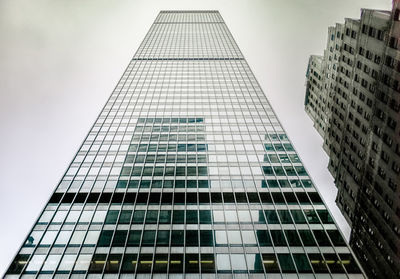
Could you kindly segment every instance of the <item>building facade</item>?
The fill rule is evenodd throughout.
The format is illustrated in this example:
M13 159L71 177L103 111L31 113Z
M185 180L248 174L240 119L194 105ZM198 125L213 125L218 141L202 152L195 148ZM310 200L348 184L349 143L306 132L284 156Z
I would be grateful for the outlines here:
M5 275L5 279L24 278L225 278L266 278L306 278L364 278L362 271L333 220L222 18L218 11L161 11L157 17L66 172Z
M327 47L323 56L318 58L319 64L311 56L307 76L307 83L305 107L307 112L315 123L324 133L320 133L324 139L324 148L330 158L328 167L335 179L335 183L338 188L337 204L352 227L350 244L363 265L366 272L373 278L400 278L400 122L400 42L399 1L394 1L392 11L371 10L363 9L359 20L346 19L344 23L329 28Z

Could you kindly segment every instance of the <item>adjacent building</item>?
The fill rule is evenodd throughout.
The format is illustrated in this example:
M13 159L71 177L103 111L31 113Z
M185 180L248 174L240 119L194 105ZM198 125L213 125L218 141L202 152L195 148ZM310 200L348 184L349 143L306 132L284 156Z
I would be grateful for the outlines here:
M249 278L275 278L364 278L362 271L336 225L222 18L218 11L161 11L157 17L94 124L5 275L5 279L97 278Z
M305 110L314 122L314 126L324 139L324 148L330 158L329 169L334 177L338 192L336 201L352 228L350 244L369 275L373 278L400 278L400 24L399 17L400 1L395 0L392 11L362 9L360 19L345 19L344 23L329 28L327 46L323 56L311 56L307 72L307 83L305 103Z

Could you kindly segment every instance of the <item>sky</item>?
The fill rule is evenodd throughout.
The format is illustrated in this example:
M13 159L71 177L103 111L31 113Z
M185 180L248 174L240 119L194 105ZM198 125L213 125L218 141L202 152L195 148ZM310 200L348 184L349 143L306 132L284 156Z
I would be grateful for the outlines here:
M322 54L326 44L328 27L338 22L343 22L346 17L359 18L361 8L390 10L392 0L204 0L200 1L134 0L85 0L0 0L0 248L0 275L4 273L48 200L130 60L160 10L173 9L212 9L219 10L305 165L322 196L346 237L350 231L349 227L335 204L336 190L332 178L327 169L328 159L322 148L322 139L312 127L312 122L304 111L305 76L309 54Z

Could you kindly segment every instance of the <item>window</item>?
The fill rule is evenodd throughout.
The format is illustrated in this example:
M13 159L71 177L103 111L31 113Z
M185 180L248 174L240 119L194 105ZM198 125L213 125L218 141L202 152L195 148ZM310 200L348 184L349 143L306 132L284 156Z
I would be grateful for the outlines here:
M227 271L231 270L231 266L229 256L229 254L217 254L217 268L218 272L221 271Z
M215 231L215 242L217 246L226 246L228 243L227 234L226 236L226 231L217 231L219 230Z
M86 246L94 246L98 241L100 235L100 231L88 231L87 235L86 236L85 240L83 244ZM67 241L65 240L69 238L71 232L67 230L65 236L63 236L63 241ZM58 241L58 238L57 239ZM57 241L56 242L57 244Z
M291 254L278 254L279 263L281 268L282 272L292 273L296 272L296 270L292 259L290 255Z
M279 273L280 271L275 254L262 254L262 262L263 262L266 273Z
M127 230L117 230L115 233L112 243L112 246L115 247L123 247L125 246L125 242L127 237Z
M88 255L84 254L80 254L77 259L74 267L74 271L84 271L88 270L92 256L91 254Z
M231 254L232 266L233 271L243 271L247 270L246 262L245 260L245 256L242 254Z
M171 246L184 246L184 231L182 230L173 230L171 236Z
M268 224L279 224L278 216L277 215L275 210L266 210L264 211L265 213Z
M304 254L293 254L293 258L295 262L297 269L299 272L300 273L307 273L312 272L312 270L309 262L306 255Z
M301 243L300 239L296 231L297 230L285 230L285 235L289 244L289 246L302 246Z
M275 246L287 246L287 245L283 232L279 230L272 230L270 231L272 238L273 242Z
M107 255L108 254L94 254L88 271L90 273L102 273L106 261Z
M143 233L142 245L145 246L153 246L154 244L156 231L154 230L145 230Z
M137 255L135 254L125 254L121 265L121 273L134 273L136 267L137 261Z
M7 274L19 274L23 269L26 264L28 259L30 255L28 254L21 254L17 255L7 271Z

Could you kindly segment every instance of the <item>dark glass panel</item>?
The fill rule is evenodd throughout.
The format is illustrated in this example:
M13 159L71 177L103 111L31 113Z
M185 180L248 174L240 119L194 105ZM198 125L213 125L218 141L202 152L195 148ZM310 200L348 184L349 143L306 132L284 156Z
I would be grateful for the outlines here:
M262 254L262 258L264 266L266 273L280 273L280 271L275 254Z
M184 231L182 230L175 230L171 232L171 246L184 246Z
M91 273L102 273L103 271L104 266L106 262L107 254L94 254L92 258L88 272Z
M98 242L98 246L101 247L106 247L110 246L112 237L114 231L110 230L103 230L100 235Z
M115 233L112 243L112 246L117 247L124 247L127 235L127 230L117 230Z
M140 243L142 231L136 230L132 230L134 231L130 231L129 234L127 245L129 247L138 247Z
M311 266L307 257L305 254L293 254L293 256L297 269L299 273L308 273L312 272Z
M278 254L279 263L281 268L282 272L287 273L292 273L296 272L295 266L293 262L292 258L290 254Z
M300 239L296 231L297 230L285 230L285 234L288 242L289 244L289 246L302 246Z

